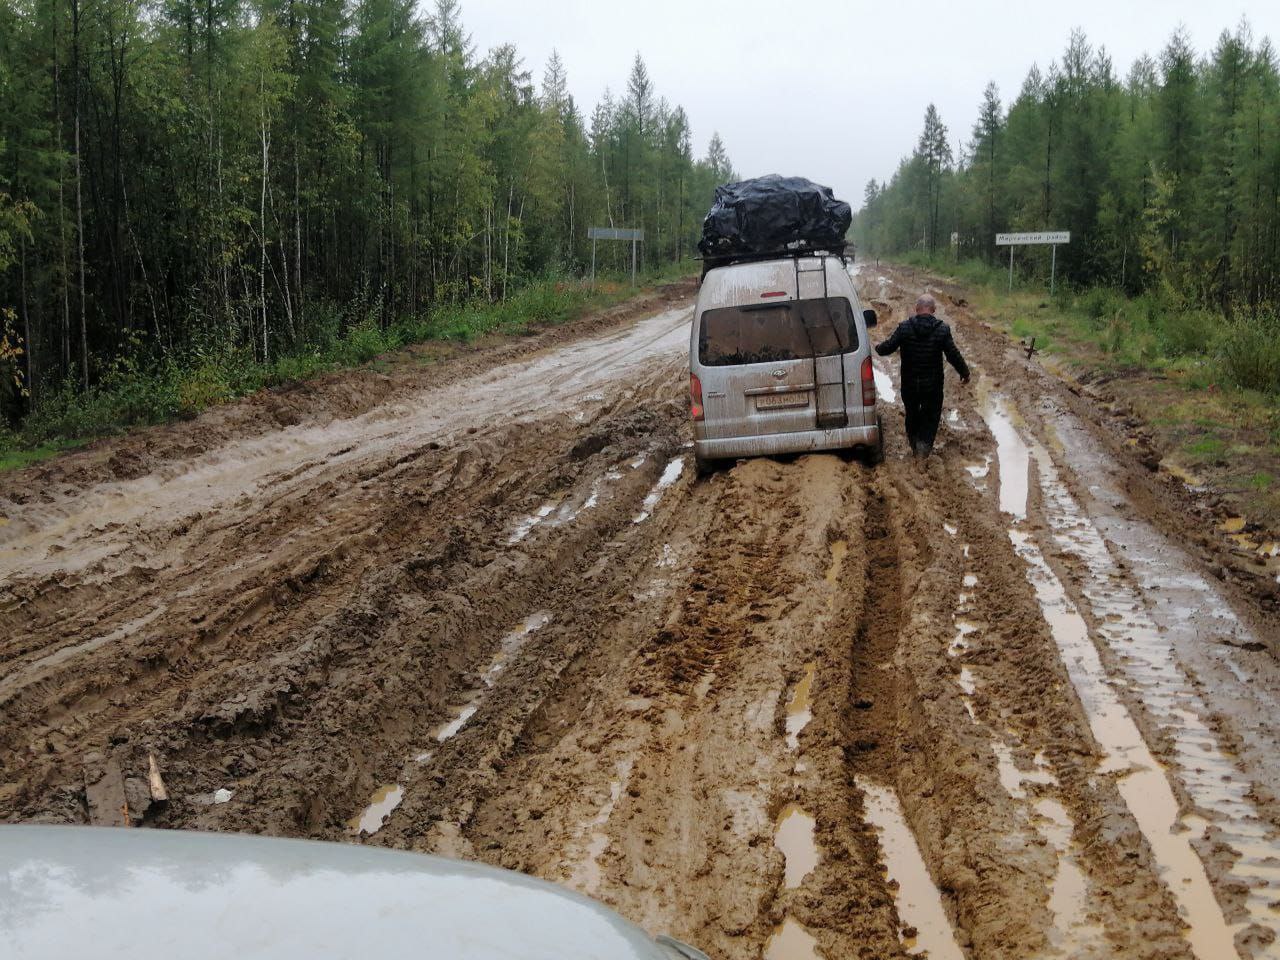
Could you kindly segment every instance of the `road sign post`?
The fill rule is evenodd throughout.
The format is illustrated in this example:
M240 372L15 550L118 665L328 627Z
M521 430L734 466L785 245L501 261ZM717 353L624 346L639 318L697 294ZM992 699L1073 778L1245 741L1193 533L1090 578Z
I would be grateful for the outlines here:
M1068 244L1070 240L1070 231L1040 231L1038 232L1006 233L997 233L995 240L996 246L1008 246L1010 250L1008 287L1011 293L1013 280L1013 261L1014 247L1018 245L1051 245L1051 274L1050 293L1052 298L1056 283L1056 247L1060 244Z
M639 229L604 227L588 227L588 238L592 240L592 259L591 282L593 290L595 286L596 260L596 248L598 240L629 240L632 246L631 257L632 286L636 286L637 256L637 244L644 241L644 231Z

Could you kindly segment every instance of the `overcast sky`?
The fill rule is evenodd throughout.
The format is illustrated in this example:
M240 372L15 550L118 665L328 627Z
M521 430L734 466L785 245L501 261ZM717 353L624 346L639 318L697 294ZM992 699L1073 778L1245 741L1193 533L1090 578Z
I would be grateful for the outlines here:
M935 102L955 144L968 139L985 83L994 79L1006 104L1016 95L1032 62L1044 67L1061 55L1073 27L1083 28L1093 44L1108 48L1120 77L1143 51L1156 55L1179 25L1185 26L1198 52L1208 54L1222 31L1247 16L1256 37L1280 42L1280 2L1177 0L1036 0L1023 4L1002 0L810 2L744 0L728 3L699 0L462 0L462 18L480 54L501 43L513 42L538 82L552 49L558 49L566 65L571 92L586 117L607 87L622 95L634 55L641 52L659 94L684 106L692 122L696 154L703 155L711 133L718 129L738 172L745 176L775 173L806 176L830 186L857 209L867 180L887 178L917 139L927 103Z

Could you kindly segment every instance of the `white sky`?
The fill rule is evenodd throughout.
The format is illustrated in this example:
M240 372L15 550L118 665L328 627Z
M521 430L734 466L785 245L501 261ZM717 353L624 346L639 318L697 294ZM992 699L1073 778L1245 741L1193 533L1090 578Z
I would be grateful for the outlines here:
M746 177L772 173L805 176L831 186L857 209L869 178L886 179L917 140L927 103L935 102L955 144L968 138L986 82L994 79L1006 104L1015 96L1033 61L1043 68L1063 52L1072 28L1084 28L1091 43L1108 48L1120 77L1143 51L1156 55L1181 23L1200 55L1210 52L1220 33L1247 16L1255 35L1280 43L1280 3L1275 0L1160 0L1038 0L1020 5L1012 0L912 0L789 2L785 0L738 0L732 3L691 0L461 0L462 19L480 55L499 43L513 42L538 83L553 47L565 61L570 91L587 117L607 86L620 97L636 51L642 54L658 93L685 107L693 126L695 154L703 155L712 130L719 130L737 170Z

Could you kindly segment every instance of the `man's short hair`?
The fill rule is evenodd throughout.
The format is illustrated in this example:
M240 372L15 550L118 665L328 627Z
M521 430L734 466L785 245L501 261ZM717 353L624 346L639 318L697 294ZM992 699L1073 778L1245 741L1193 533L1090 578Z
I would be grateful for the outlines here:
M936 308L936 301L930 294L921 294L917 299L915 306L918 311L931 315Z

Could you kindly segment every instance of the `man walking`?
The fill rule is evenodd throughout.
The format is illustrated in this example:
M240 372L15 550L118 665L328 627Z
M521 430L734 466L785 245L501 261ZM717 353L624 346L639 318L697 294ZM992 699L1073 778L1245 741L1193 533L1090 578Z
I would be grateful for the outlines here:
M942 362L944 355L961 377L961 384L969 384L970 372L953 339L949 326L933 315L937 305L932 295L922 294L915 303L916 314L900 324L888 338L876 347L877 353L886 357L901 348L901 394L905 410L906 432L914 454L918 457L926 457L931 453L939 424L943 400L944 367Z

